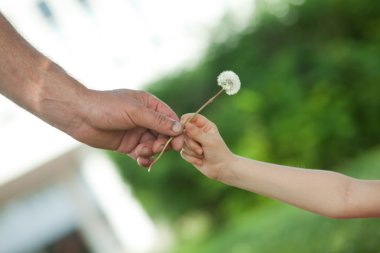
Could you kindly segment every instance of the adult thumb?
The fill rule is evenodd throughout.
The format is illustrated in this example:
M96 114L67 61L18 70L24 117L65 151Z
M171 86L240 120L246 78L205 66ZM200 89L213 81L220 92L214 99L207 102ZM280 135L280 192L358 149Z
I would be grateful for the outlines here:
M136 125L150 129L164 135L175 136L179 135L184 130L180 122L166 115L159 112L154 111L148 108L143 108L136 116L135 121Z

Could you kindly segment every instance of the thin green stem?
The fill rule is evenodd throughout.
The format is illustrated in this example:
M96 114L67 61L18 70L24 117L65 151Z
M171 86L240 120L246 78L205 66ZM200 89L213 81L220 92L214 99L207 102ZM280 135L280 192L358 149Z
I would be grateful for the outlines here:
M205 107L211 103L218 97L223 93L224 89L223 88L219 91L212 97L206 102L189 118L182 124L183 127L189 122L195 118ZM151 164L148 169L148 171L149 173L155 163L159 160L168 146L174 138L175 137L170 137L159 154L154 160Z

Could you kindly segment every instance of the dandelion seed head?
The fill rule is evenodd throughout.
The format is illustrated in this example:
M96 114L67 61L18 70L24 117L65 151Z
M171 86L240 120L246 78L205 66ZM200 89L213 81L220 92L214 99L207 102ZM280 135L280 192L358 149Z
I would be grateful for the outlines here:
M237 74L232 71L231 71L227 70L229 71L224 71L218 75L217 80L218 85L222 87L228 95L233 95L237 93L239 91L241 84L240 80Z

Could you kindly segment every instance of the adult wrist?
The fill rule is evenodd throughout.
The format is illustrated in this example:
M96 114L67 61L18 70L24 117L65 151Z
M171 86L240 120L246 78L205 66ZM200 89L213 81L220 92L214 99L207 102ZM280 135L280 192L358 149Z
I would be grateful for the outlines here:
M41 74L41 77L38 84L35 85L35 96L34 103L31 110L33 114L55 127L71 135L70 132L84 120L85 110L85 97L87 97L88 89L69 75L59 66L53 62L49 61L46 65Z

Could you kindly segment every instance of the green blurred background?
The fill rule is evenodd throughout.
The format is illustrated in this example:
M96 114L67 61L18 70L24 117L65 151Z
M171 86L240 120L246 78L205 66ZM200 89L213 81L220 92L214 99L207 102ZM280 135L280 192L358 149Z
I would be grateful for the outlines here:
M373 179L380 178L380 151L378 143L380 138L380 1L359 0L308 0L304 1L288 1L279 1L275 7L267 1L257 1L256 9L249 26L243 31L236 31L228 15L220 26L202 59L192 67L169 75L151 84L148 90L169 104L179 115L194 111L217 91L216 77L222 70L233 70L241 77L242 90L234 97L222 96L202 113L216 123L223 137L233 152L258 160L300 167L334 170L355 177ZM134 193L155 220L169 225L177 241L171 253L196 252L200 253L301 252L380 252L380 221L376 219L334 220L322 217L207 179L180 158L179 153L169 152L164 155L151 173L137 167L134 161L122 155L111 154L125 180L132 186ZM229 38L221 40L219 35L225 32Z

